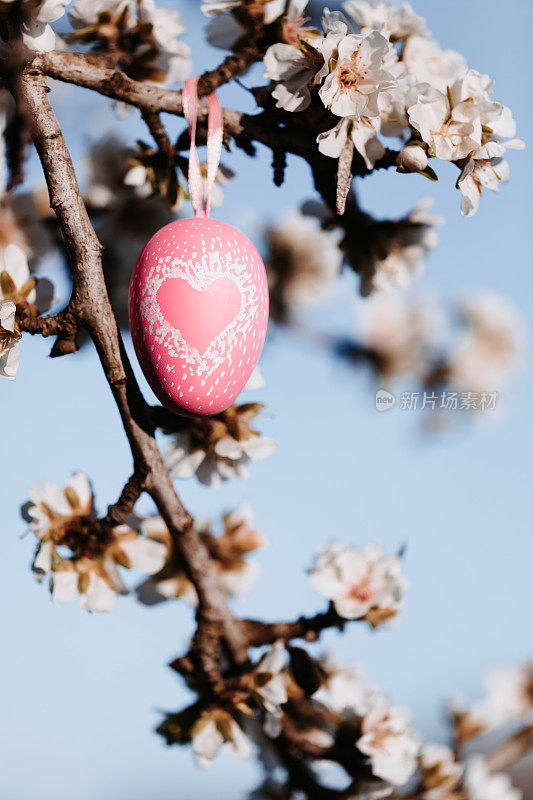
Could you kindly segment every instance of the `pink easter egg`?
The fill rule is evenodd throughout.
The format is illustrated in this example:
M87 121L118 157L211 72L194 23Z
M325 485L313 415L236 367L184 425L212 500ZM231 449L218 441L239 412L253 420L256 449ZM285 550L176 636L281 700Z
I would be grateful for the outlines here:
M192 218L172 222L161 229L151 238L138 258L131 280L129 295L129 314L131 334L138 360L153 391L165 406L176 413L210 415L218 413L232 404L245 385L259 357L265 337L268 318L268 289L264 265L255 247L242 233L226 223L204 218Z

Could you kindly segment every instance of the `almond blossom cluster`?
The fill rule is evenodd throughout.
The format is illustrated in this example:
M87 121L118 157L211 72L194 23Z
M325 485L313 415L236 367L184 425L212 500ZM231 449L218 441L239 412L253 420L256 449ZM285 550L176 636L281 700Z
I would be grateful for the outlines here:
M284 216L279 224L266 229L265 233L268 246L266 266L270 292L270 316L282 320L292 312L311 307L329 295L341 269L342 254L338 246L339 237L322 229L319 222L316 218L294 211Z
M127 594L128 590L121 577L119 567L140 570L149 574L159 571L166 561L168 550L167 544L126 525L110 527L97 519L94 507L94 497L89 481L83 473L76 473L67 483L64 489L48 481L43 481L28 490L30 500L23 509L38 543L32 568L39 581L49 577L52 602L63 604L73 602L79 595L82 608L88 611L104 612L114 610L117 594Z
M452 750L444 745L429 743L424 746L419 758L419 782L412 796L427 800L482 800L489 797L499 800L521 800L523 792L512 785L511 778L505 773L492 772L485 758L480 755L473 755L464 762L457 760Z
M380 379L390 384L402 377L415 378L423 386L436 391L445 388L475 392L501 392L524 363L525 337L523 322L518 312L508 301L491 292L479 292L458 303L454 309L448 310L430 298L410 296L396 292L387 292L368 299L362 309L363 342L375 353Z
M461 213L468 217L476 212L484 187L496 192L509 175L509 165L502 158L507 149L521 149L525 143L515 138L516 127L511 110L493 99L493 80L469 67L460 53L443 49L431 37L424 20L406 3L398 5L372 0L349 0L343 4L346 15L325 9L320 30L307 24L304 16L307 0L290 0L280 28L281 41L270 46L264 56L265 76L273 82L272 95L279 107L291 112L302 112L310 105L312 97L318 96L324 107L338 120L333 128L319 133L317 141L320 152L338 159L349 138L370 171L386 153L384 138L400 138L403 145L398 157L399 172L419 172L435 179L436 175L428 164L429 157L452 162L460 169L457 185L462 194Z
M225 591L229 597L239 598L251 590L259 574L259 564L255 561L250 561L247 557L265 544L264 538L253 526L253 515L250 507L244 503L236 511L223 515L223 532L218 536L213 535L209 521L195 520L195 526L202 540L208 549ZM152 605L170 598L184 598L194 606L198 605L195 587L188 578L177 553L173 553L167 564L158 572L138 587L137 592L139 600L146 605ZM151 539L158 541L169 542L170 536L163 520L158 516L145 519L141 525L141 532Z

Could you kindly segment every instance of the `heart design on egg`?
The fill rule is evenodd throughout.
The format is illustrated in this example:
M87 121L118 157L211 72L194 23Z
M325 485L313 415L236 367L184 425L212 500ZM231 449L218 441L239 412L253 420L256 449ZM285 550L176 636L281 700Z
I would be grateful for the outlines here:
M130 329L134 346L142 369L149 384L161 402L172 411L189 415L216 415L233 404L247 381L257 361L265 338L268 316L268 287L264 265L255 247L242 233L226 223L201 217L176 220L153 235L140 254L131 279L129 298Z
M214 280L204 288L194 288L185 278L168 278L162 283L157 292L157 299L162 315L171 326L179 330L184 340L201 355L207 350L209 346L234 320L241 308L241 292L234 280L222 276Z

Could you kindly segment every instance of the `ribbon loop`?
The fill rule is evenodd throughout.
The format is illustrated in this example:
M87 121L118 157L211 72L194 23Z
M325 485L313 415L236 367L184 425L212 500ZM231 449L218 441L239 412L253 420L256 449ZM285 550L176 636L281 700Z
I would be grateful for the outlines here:
M190 141L191 139L188 178L191 201L196 217L208 217L211 206L211 193L218 169L220 158L223 135L223 121L221 107L215 92L207 95L208 113L207 158L207 176L205 188L205 200L202 206L204 187L195 140L196 134L198 99L197 90L198 76L185 81L183 91L183 105L185 117L189 125Z

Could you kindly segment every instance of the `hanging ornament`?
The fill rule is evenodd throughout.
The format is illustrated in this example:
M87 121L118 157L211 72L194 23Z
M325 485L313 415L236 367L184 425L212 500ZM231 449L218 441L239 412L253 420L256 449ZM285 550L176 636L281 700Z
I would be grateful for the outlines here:
M265 337L268 318L268 290L264 264L255 247L240 231L225 223L209 219L211 190L218 170L223 130L222 111L215 93L208 95L207 179L203 206L203 185L195 141L197 110L197 77L185 82L183 93L184 112L190 129L189 190L196 217L174 221L160 229L148 242L138 258L131 280L129 295L130 330L138 360L153 391L165 406L176 413L202 415L216 414L230 406L244 387L259 357Z

